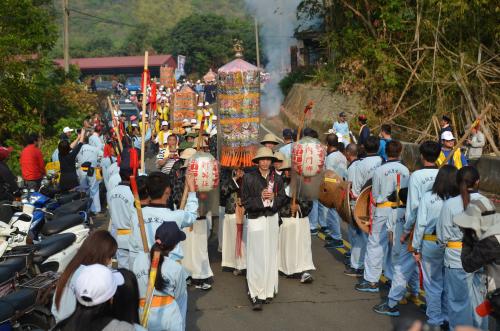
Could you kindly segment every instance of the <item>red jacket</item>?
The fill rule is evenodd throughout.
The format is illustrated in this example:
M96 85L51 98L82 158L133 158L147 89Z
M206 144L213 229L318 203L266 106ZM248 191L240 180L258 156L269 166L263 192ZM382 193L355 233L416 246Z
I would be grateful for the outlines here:
M45 173L45 167L42 154L39 148L37 148L34 144L30 144L23 149L20 156L20 164L21 168L22 176L24 180L31 180L33 181L42 179L42 178Z

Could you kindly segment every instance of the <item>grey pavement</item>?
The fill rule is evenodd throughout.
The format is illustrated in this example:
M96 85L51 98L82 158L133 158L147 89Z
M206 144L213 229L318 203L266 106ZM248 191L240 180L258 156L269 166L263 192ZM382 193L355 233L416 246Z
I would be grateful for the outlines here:
M297 330L392 330L399 322L426 318L413 303L401 306L401 318L392 318L378 315L372 311L372 307L386 297L388 289L382 285L382 292L375 294L364 294L353 289L358 279L343 275L344 265L343 255L338 250L328 250L323 247L324 241L314 236L312 241L313 259L317 270L313 272L314 282L310 284L301 284L298 280L279 277L279 294L271 304L264 305L263 311L257 312L252 311L246 292L245 276L235 276L230 272L222 272L220 263L221 255L217 250L217 240L215 234L209 241L209 250L211 266L214 273L214 281L213 288L207 292L190 287L188 291L189 301L187 319L187 330Z

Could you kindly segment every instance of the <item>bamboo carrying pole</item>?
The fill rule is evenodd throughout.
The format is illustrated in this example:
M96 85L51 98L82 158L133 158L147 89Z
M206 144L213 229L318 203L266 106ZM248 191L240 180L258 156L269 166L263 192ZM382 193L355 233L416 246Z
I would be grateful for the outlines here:
M144 60L144 78L142 82L142 90L143 94L142 99L142 115L141 138L141 159L140 168L142 173L145 173L145 162L144 164L145 156L145 141L146 121L145 123L146 115L146 106L147 90L147 86L149 82L147 82L148 77L147 77L146 73L148 69L148 51L145 51Z
M143 248L144 252L147 253L149 252L149 247L145 230L144 219L142 211L142 207L140 201L140 197L139 197L137 184L135 176L130 176L130 180L131 188L134 198L134 201L137 213L140 231Z
M472 123L470 127L464 134L457 143L453 149L449 154L444 163L444 164L448 164L448 163L453 156L456 150L460 148L471 133L473 128L478 124L479 124L482 119L484 119L485 115L493 108L493 104L488 104L483 111L479 115L474 123Z
M160 251L155 251L153 255L149 276L147 289L145 299L145 303L141 320L141 325L145 328L147 328L150 310L153 298L154 290L154 286L156 279L159 262L160 256Z
M301 135L307 113L311 110L314 104L314 102L313 101L309 101L301 115L297 132L296 143L300 140ZM294 190L292 196L292 201L291 206L295 209L297 197L297 190ZM293 212L292 213L292 217L296 217L296 211L295 211Z
M117 120L117 125L114 125L114 109L110 98L108 95L107 99L108 103L108 106L110 110L111 119L113 124L113 129L117 137L118 142L120 150L119 153L121 154L123 150L122 142L120 137L118 124L119 126L119 120Z

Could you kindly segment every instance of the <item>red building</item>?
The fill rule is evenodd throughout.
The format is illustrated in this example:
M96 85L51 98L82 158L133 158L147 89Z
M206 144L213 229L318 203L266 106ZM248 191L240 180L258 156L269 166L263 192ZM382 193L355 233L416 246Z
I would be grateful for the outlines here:
M91 75L116 75L123 74L127 75L140 76L144 67L144 56L124 56L122 57L110 57L88 58L76 58L70 59L70 64L77 65L84 76ZM148 59L148 67L151 73L151 77L160 77L160 66L167 66L176 69L176 63L175 58L171 55L150 55ZM53 61L58 65L62 67L64 64L64 59L57 59Z

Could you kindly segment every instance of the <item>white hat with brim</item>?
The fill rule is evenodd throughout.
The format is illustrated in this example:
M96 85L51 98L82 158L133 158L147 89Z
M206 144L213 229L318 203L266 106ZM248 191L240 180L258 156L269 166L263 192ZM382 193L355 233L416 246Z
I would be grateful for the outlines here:
M280 162L284 162L286 158L284 154L280 152L275 152L274 155L276 159L276 161Z
M191 124L196 125L197 124L197 120L195 119L191 119Z
M279 144L279 142L274 134L269 133L264 136L264 137L260 142L260 144L271 143L277 145Z
M63 132L64 133L73 132L74 130L68 127L64 127Z
M492 226L499 223L499 215L496 211L495 207L492 203L486 204L481 200L474 200L476 201L471 201L466 210L459 214L453 217L453 222L457 225L462 228L466 228L471 229L475 231L478 237L486 237L488 230L493 230Z
M329 129L328 131L323 134L327 134L326 135L332 134L336 134L336 130L334 129Z
M179 158L182 159L186 160L190 158L196 153L196 149L192 148L187 148L180 154Z
M202 107L203 105L204 104L200 102L199 104L198 102L198 107Z
M95 264L86 266L82 265L75 281L74 287L74 291L77 301L84 306L90 307L99 305L108 301L113 297L116 291L117 287L124 284L124 280L123 276L120 272L111 270L110 268L100 264Z
M273 152L270 148L266 147L260 147L257 151L257 152L253 159L252 160L253 163L259 163L257 162L261 159L269 159L273 162L276 161L276 157L275 157Z
M161 126L168 126L168 121L162 121L161 124Z
M454 140L455 140L455 137L454 137L452 132L448 131L446 131L441 134L441 140L449 141Z
M215 114L212 118L212 121L214 121L218 120L218 118Z
M291 168L291 162L290 160L286 158L283 162L278 168L279 171L288 170L292 169Z

